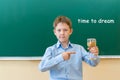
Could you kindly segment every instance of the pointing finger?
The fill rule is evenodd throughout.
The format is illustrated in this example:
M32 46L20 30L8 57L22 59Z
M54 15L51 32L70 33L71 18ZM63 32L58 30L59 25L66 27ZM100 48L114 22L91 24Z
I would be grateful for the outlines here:
M69 54L75 54L77 52L69 52Z

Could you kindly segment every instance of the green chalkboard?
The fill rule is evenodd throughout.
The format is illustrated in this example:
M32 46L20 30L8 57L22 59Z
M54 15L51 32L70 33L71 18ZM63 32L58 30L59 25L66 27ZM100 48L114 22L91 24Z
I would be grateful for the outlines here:
M67 16L72 19L73 25L73 29L74 31L70 38L70 42L79 44L83 45L86 49L86 39L90 37L93 37L97 39L97 45L99 46L100 50L100 55L120 55L120 0L1 0L0 3L0 56L3 57L15 57L19 56L20 57L39 56L43 56L44 52L47 47L52 45L57 42L57 40L53 33L53 22L57 15L63 15Z

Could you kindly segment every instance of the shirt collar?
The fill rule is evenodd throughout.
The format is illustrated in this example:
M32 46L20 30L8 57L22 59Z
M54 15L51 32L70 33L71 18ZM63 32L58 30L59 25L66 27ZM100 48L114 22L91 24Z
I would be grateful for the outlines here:
M57 44L57 48L62 47L61 43L58 41ZM73 45L69 40L68 47L68 48L71 47L73 47Z

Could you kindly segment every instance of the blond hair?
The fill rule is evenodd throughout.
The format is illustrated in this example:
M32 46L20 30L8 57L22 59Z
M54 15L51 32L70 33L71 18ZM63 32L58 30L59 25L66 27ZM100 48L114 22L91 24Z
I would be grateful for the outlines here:
M68 17L64 16L59 16L57 17L56 17L53 23L53 27L55 28L56 27L58 23L66 23L68 25L71 30L72 26L72 23L70 19Z

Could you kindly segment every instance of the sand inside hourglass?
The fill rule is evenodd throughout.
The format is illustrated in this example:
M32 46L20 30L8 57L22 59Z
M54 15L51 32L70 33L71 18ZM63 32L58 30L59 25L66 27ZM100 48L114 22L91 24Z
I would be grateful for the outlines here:
M93 47L96 46L96 41L90 41L88 42L87 43L88 48L89 47Z

